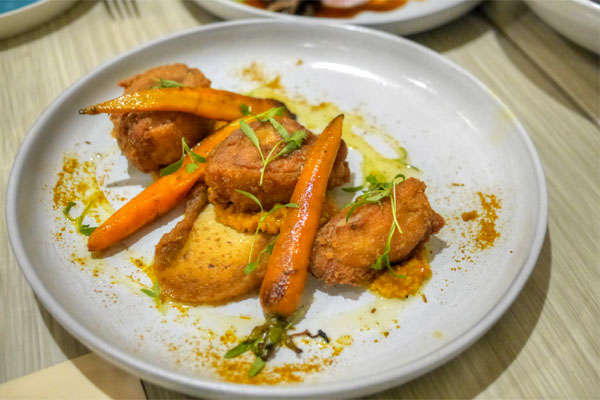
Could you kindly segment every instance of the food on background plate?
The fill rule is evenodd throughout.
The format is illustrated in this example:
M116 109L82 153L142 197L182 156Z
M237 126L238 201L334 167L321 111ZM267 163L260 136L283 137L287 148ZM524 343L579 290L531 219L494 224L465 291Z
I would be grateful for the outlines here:
M398 8L406 4L409 0L241 0L243 4L262 9L277 12L294 15L308 16L328 18L351 18L360 13L365 11L380 12L390 11Z
M301 353L289 332L298 320L303 289L309 272L327 284L367 285L381 274L390 274L399 280L407 277L394 271L394 264L406 259L444 226L444 219L432 209L425 194L425 183L398 174L390 181L380 181L376 171L365 179L365 185L344 189L349 192L363 192L336 214L332 211L325 191L349 182L350 171L346 158L348 150L342 138L343 115L336 116L318 137L294 120L293 114L278 101L261 99L208 88L181 87L183 83L155 75L178 70L181 81L190 75L199 77L202 72L177 64L173 66L155 68L128 80L124 96L79 111L86 114L109 112L121 137L133 137L140 126L123 125L122 118L142 112L154 117L164 112L201 116L200 125L220 127L202 139L188 140L174 121L167 135L160 138L181 149L168 166L153 160L154 152L136 152L135 163L151 167L162 176L122 207L90 235L87 246L90 251L105 250L162 214L172 209L187 196L184 218L156 246L152 276L154 283L153 297L160 301L173 300L189 304L221 304L249 294L260 286L260 300L267 320L225 356L231 358L251 350L256 357L248 376L256 376L281 345ZM226 209L229 221L239 221L225 226L219 219ZM164 84L147 90L148 82L154 79ZM327 338L326 334L306 334L311 337Z

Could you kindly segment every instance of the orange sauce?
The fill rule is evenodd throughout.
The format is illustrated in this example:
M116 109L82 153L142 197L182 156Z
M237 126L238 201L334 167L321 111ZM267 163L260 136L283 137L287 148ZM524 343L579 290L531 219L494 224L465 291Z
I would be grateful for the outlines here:
M261 218L261 212L251 213L241 212L237 212L232 204L225 206L215 203L214 208L217 219L222 224L232 228L241 233L254 233ZM268 216L263 222L259 231L274 235L278 234L284 219L288 212L288 208L280 208ZM322 211L322 215L320 221L320 226L324 225L327 221L333 217L337 210L333 201L330 197L326 197Z
M378 277L369 285L369 289L376 292L382 296L388 298L404 298L417 293L424 281L431 277L431 271L427 257L427 251L424 246L420 246L414 252L412 257L400 263L393 267L396 274L405 275L405 278L397 278L387 271Z
M496 229L496 222L498 218L497 210L501 208L500 202L494 194L484 194L478 191L478 194L484 213L479 220L479 231L476 237L476 245L479 250L483 250L487 248L492 247L495 241L501 234Z
M314 16L324 18L351 18L364 11L385 12L396 9L406 4L409 0L371 0L366 3L355 7L345 8L338 8L328 7L318 4ZM244 4L257 8L266 9L268 5L268 2L264 0L244 0Z

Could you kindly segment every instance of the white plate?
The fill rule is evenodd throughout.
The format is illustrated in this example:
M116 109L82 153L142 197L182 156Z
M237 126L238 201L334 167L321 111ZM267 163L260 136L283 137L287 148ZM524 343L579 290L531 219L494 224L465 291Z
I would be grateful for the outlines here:
M55 318L83 343L116 364L144 378L184 392L202 396L295 397L358 396L399 385L434 368L460 353L488 330L516 298L535 265L546 229L547 205L545 178L535 150L523 127L499 100L471 75L430 50L401 38L359 27L267 20L255 20L217 24L161 39L104 64L67 89L39 118L22 144L11 173L7 195L7 223L13 251L35 293ZM60 209L52 209L52 190L66 154L75 154L84 161L115 150L116 145L110 134L111 124L107 116L79 116L77 109L121 94L114 82L147 68L176 61L201 68L213 81L213 87L244 91L257 85L244 79L238 72L256 60L274 75L281 74L281 84L314 104L331 101L344 110L360 114L392 134L406 147L414 164L421 168L433 208L446 217L448 224L432 242L436 254L431 264L434 275L424 287L427 304L418 295L405 301L380 302L369 292L344 288L331 290L312 280L308 292L313 301L299 329L323 329L335 340L350 334L354 342L319 373L308 375L303 384L266 386L230 384L213 377L213 370L196 359L213 347L221 355L230 345L221 346L219 336L233 325L241 337L263 317L256 296L223 306L191 308L186 318L173 308L163 317L136 285L112 284L123 275L140 273L129 259L142 257L149 262L159 237L174 224L178 213L170 213L127 242L128 250L113 251L106 260L87 260L83 266L74 261L86 255L84 238L64 231L62 242L55 235L66 223ZM457 262L465 243L460 231L467 225L457 216L478 206L477 191L496 194L503 204L497 215L500 238L492 248L472 255L474 262ZM115 206L142 189L136 174L129 180L127 164L118 154L111 160L103 159L97 174L107 176L103 186ZM329 357L330 351L308 343L306 356ZM297 360L285 348L270 365ZM351 170L359 171L355 152L351 154ZM379 309L373 316L369 311L375 303ZM99 278L92 275L93 268L99 269ZM251 320L239 319L240 314L251 316ZM377 144L382 151L389 151L383 143Z
M591 51L600 54L600 5L592 0L526 0L526 2L533 11L543 20L553 28L567 38Z
M18 9L0 14L0 38L3 38L18 34L35 27L47 21L63 12L78 0L39 0L34 3Z
M465 14L478 4L482 0L436 0L410 1L405 5L395 10L384 12L363 12L351 18L344 18L340 19L290 15L269 11L246 5L238 1L232 0L195 0L198 4L219 17L226 19L265 18L274 18L288 21L293 20L309 20L314 22L325 23L355 24L380 29L402 35L413 34L440 26Z

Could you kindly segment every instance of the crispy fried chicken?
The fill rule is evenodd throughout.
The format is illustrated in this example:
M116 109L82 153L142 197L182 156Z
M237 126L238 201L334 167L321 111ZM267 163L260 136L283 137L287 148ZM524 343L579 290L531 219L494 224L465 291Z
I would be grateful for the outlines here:
M381 205L375 204L364 205L355 210L350 219L346 222L347 209L340 212L319 230L312 251L310 270L315 277L330 285L337 284L362 285L374 279L379 272L370 267L384 251L393 218L390 201L387 197ZM444 225L444 219L432 209L425 193L425 184L419 180L411 178L396 187L396 214L402 233L396 231L392 237L391 250L389 257L391 263L399 262L408 256L417 245L427 241L430 235L438 232Z

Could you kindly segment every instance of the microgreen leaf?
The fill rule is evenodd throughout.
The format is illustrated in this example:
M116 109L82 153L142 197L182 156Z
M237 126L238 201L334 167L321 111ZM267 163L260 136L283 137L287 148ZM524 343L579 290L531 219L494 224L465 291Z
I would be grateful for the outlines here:
M349 187L342 187L341 190L345 192L352 193L356 192L363 189L363 185L359 185L361 186Z
M397 201L396 196L396 192L395 188L396 184L395 181L398 176L392 181L392 195L390 199L390 201L392 209L393 222L397 229L398 229L399 233L403 233L402 229L399 224L397 217L396 207ZM401 175L403 180L404 179L404 175Z
M186 86L181 83L171 80L164 79L160 78L157 79L158 84L152 87L153 88L166 88L181 87Z
M252 115L252 113L249 107L245 104L241 104L241 106L240 107L243 115L246 116Z
M89 224L82 224L79 229L79 232L86 236L90 236L97 228L98 227L90 227Z
M183 164L184 160L184 156L182 156L179 160L167 166L160 170L159 174L161 175L159 176L166 176L172 174L178 170L180 169Z
M287 129L272 117L271 116L268 120L283 139L289 139L290 137L289 133L288 133Z
M186 171L190 173L194 172L198 167L198 163L205 163L206 159L202 156L198 154L191 150L186 141L182 136L182 154L181 158L177 161L165 167L159 171L160 176L166 176L174 173L181 168L184 162L186 154L190 157L193 162L186 164Z
M268 244L262 251L263 252L268 254L272 254L274 247L274 245L279 236L278 234L273 240L273 241Z
M349 209L346 215L346 222L348 222L351 216L357 208L361 207L363 205L368 203L360 201L353 204L352 205Z
M275 242L276 242L279 236L278 234L264 249L258 254L257 259L256 261L248 263L245 267L244 272L247 275L254 271L259 265L259 261L261 260L263 254L271 254L273 250Z
M404 279L408 276L407 275L403 274L398 274L393 270L392 266L388 262L387 266L389 273L393 276L398 279Z
M274 206L271 210L265 213L262 205L259 199L251 193L242 190L236 189L237 192L253 200L261 208L261 216L253 237L251 248L249 255L248 263L244 269L245 274L249 274L255 270L258 266L261 258L263 254L272 252L274 242L277 238L263 249L258 255L256 260L252 260L253 251L257 236L263 223L269 215L282 208L299 208L298 204L294 203L290 203L283 205L279 204Z
M268 211L263 219L264 220L265 219L271 214L280 209L285 208L299 208L299 205L296 203L288 203L286 204L278 204L274 206L273 207L270 211Z
M243 104L239 106L244 116L254 116L255 119L261 122L266 122L269 118L273 118L275 116L280 116L284 114L286 110L285 106L278 107L274 107L262 113L254 115L251 110L247 105ZM229 125L234 125L239 124L239 121L234 121Z
M275 107L270 109L265 112L256 115L256 117L259 121L264 122L269 120L269 119L274 117L283 115L285 112L286 108L282 106L283 107Z
M377 178L375 175L371 174L369 174L366 178L367 184L368 182L371 187L375 187L379 185L380 184L377 180Z
M251 378L255 376L266 366L266 362L260 357L256 356L255 359L248 372L248 376Z
M261 211L261 217L255 233L255 237L253 239L252 246L249 257L249 261L244 269L244 273L247 275L254 271L259 265L261 258L263 254L271 254L273 250L275 241L279 238L279 234L264 248L259 253L255 261L251 261L252 259L252 252L254 247L256 236L260 228L267 217L276 211L282 208L299 208L298 204L294 203L290 203L282 205L279 204L274 206L269 212L265 213ZM260 209L262 210L262 204Z
M290 153L301 147L302 143L306 138L307 136L305 131L300 130L293 133L286 141L286 145L273 159Z
M236 346L228 351L227 352L223 357L227 359L234 358L244 353L251 348L248 342L242 342Z
M259 122L269 122L283 139L274 145L266 158L265 157L258 138L255 132L245 120L239 120L240 129L244 133L257 149L261 158L263 164L260 175L259 186L262 186L267 165L272 161L278 157L292 152L301 146L304 139L306 139L306 132L299 130L290 135L284 126L279 123L274 117L282 115L285 111L285 107L277 107L260 114L254 116ZM253 115L250 109L243 103L240 107L243 115ZM284 143L285 145L278 153L274 155L279 146Z
M143 293L153 298L155 298L157 297L155 293L149 289L143 288L139 290Z
M202 156L192 151L185 140L185 138L182 138L182 145L184 153L188 155L194 161L198 163L205 163L206 159Z
M235 191L253 200L260 208L262 212L263 209L262 205L259 199L251 193L239 189L235 189Z
M197 163L206 163L206 158L192 151L191 150L188 154L192 159L194 161Z
M244 271L245 274L248 275L258 268L259 264L258 261L252 261L254 262L250 262L245 266ZM262 256L262 251L257 258L260 259L261 254Z
M260 154L262 159L264 160L264 158L261 147L260 146L258 138L255 132L245 121L241 120L240 121L240 127L243 133L245 134L258 150Z
M63 209L63 213L68 220L72 222L76 225L77 231L85 236L90 236L97 227L92 227L88 224L82 224L85 216L91 207L93 203L93 198L85 206L81 213L78 217L74 217L70 216L70 212L72 208L77 204L71 201L67 203L67 206Z
M160 300L160 287L158 281L154 281L153 285L151 290L146 288L139 289L143 292L143 293L155 299L156 300Z
M293 133L289 139L289 141L294 143L299 147L300 147L303 141L307 138L307 133L303 130L298 130Z
M396 187L397 183L405 181L405 177L401 174L396 175L390 182L382 182L377 179L376 175L370 174L365 179L368 186L365 190L360 186L352 188L341 188L348 192L355 192L362 189L363 193L355 200L346 206L348 210L346 214L346 221L347 223L355 210L364 205L369 204L380 204L385 198L389 198L392 215L392 221L383 253L377 257L376 261L370 267L376 270L380 270L386 267L393 276L397 278L405 278L405 275L396 274L391 265L389 258L391 250L391 241L396 230L402 234L402 229L398 221L396 207L397 203L396 194Z
M195 163L190 163L186 165L186 171L189 173L193 173L198 167L199 166Z
M70 214L70 210L77 204L74 202L70 201L64 209L63 208L63 213L67 218L68 219L72 221L75 219L71 217L70 218L69 212Z
M376 262L371 265L371 269L372 268L379 271L380 270L383 268L382 262L383 262L384 253L377 258Z

